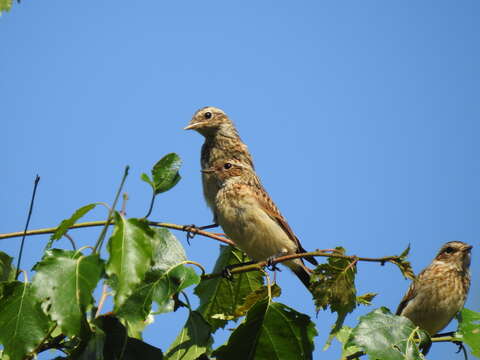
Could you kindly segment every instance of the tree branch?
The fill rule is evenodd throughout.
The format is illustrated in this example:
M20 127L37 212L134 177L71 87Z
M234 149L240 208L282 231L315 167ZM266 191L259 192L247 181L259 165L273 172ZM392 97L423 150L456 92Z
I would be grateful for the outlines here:
M234 246L234 243L230 240L210 232L198 229L194 227L187 226L161 222L150 221L147 223L151 226L168 228L170 229L192 233L217 240L226 244ZM17 232L8 233L0 234L0 240L3 239L18 237L25 235L26 236L38 235L54 233L57 229L57 227L51 227L47 228ZM104 226L106 223L106 221L103 220L99 221L95 221L80 223L75 224L69 227L69 229L76 229L90 227L95 227ZM110 222L110 225L114 225L114 222Z
M274 265L286 261L298 258L303 258L311 256L320 257L329 257L347 259L353 262L361 261L368 262L377 262L381 264L388 262L395 264L397 264L396 261L400 259L400 256L389 256L377 258L363 257L359 257L354 255L350 256L336 253L329 253L324 250L317 250L317 251L295 254L284 256L278 257L271 261L263 261L243 266L239 266L232 269L230 271L232 275L246 272L260 270L268 265ZM219 277L223 276L223 272L215 273L209 274L202 276L202 279L210 279Z

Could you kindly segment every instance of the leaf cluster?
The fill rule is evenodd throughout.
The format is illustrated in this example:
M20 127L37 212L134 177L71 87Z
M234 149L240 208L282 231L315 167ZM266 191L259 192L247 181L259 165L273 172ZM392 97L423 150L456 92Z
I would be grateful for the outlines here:
M187 258L184 247L168 229L155 227L146 219L151 212L156 196L173 188L180 179L181 159L174 153L167 155L154 165L150 176L143 174L141 178L152 187L152 199L146 218L127 218L113 206L106 223L114 226L103 252L101 246L105 233L103 229L95 246L69 250L54 247L82 217L97 207L98 203L85 205L61 222L46 245L45 252L33 268L33 277L24 271L23 281L14 280L17 272L9 255L0 252L0 342L3 346L2 358L13 360L29 359L48 349L60 350L68 359L180 359L184 360L207 359L312 359L317 331L310 317L276 300L282 292L278 285L265 282L265 275L260 265L234 275L233 280L218 276L204 276L204 267ZM358 296L355 283L359 258L345 255L345 249L339 248L313 271L310 289L317 312L329 309L338 315L325 348L336 338L342 343L343 358L351 359L366 355L373 359L425 359L421 350L432 340L407 319L393 315L383 307L361 317L355 329L343 325L345 318L359 305L370 305L376 294L370 293ZM162 321L162 314L174 311L185 317L184 325L171 345L163 350L142 341L142 332L153 320ZM467 344L474 356L480 357L480 314L464 309L459 329L454 338ZM221 245L212 273L217 274L250 260L235 247ZM395 263L406 277L414 277L407 259L408 249L400 255L386 260ZM224 345L213 348L215 332L228 326L234 328ZM194 309L186 290L192 289L200 304ZM110 295L113 301L111 311L104 311L105 299Z

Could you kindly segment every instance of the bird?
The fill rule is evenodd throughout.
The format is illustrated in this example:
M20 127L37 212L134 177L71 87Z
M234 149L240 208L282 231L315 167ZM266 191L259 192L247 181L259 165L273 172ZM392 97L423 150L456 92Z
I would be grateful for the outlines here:
M254 261L268 261L280 256L306 252L289 225L261 183L253 168L235 160L222 160L214 163L213 167L204 169L203 173L209 174L216 180L219 190L215 198L215 204L218 222L227 236L244 252ZM311 270L307 268L301 258L296 258L282 263L290 268L308 289L310 285L310 276ZM318 261L312 256L304 258L314 265L318 265Z
M409 318L415 325L428 332L431 337L447 326L455 315L462 309L467 297L470 285L470 275L469 268L471 260L471 252L472 246L462 241L452 241L446 243L442 246L430 265L423 270L412 283L398 306L396 314Z
M222 109L211 106L207 106L196 111L188 125L183 130L194 130L204 136L205 140L201 150L201 169L211 168L216 161L220 161L232 159L241 164L245 167L253 170L254 168L252 157L247 147L242 141L234 124ZM202 177L203 193L208 207L212 210L214 225L217 224L217 218L215 204L215 200L219 187L212 174L207 172L203 172ZM213 225L202 227L203 228L213 227Z

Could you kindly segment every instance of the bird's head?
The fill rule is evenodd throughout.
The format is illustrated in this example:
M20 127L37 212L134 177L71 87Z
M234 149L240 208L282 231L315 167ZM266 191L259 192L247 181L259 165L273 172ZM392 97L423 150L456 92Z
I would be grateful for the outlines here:
M197 111L192 118L189 124L183 130L195 130L201 134L206 137L215 135L218 131L223 131L227 133L232 130L236 131L232 122L225 113L224 111L218 108L210 106L207 106Z
M461 241L451 241L443 245L434 260L450 264L456 266L456 267L465 271L469 268L471 260L471 252L472 246L468 244Z

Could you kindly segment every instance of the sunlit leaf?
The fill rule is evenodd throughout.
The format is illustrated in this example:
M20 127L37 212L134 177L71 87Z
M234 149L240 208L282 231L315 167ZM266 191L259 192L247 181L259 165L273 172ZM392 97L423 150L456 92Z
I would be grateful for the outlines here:
M398 259L393 260L393 264L394 262L398 267L406 279L412 279L412 281L415 277L413 270L409 261L406 260L410 250L410 245L408 245L408 247L399 255Z
M243 302L243 303L236 308L232 318L228 319L229 320L240 317L245 316L248 311L257 303L264 300L269 298L269 294L272 299L281 295L281 289L276 283L270 287L270 292L267 285L264 285L248 295Z
M25 355L33 352L38 345L44 340L52 324L41 308L39 299L35 295L32 290L30 283L24 283L17 281L1 284L3 296L0 300L0 343L4 346L4 351L3 355L8 355L11 360L19 360L24 359Z
M313 337L317 335L314 324L307 315L302 314L281 303L271 303L267 300L263 300L251 308L247 314L245 321L236 328L228 340L227 344L222 346L213 352L213 355L220 359L241 360L311 359L314 348Z
M357 301L355 284L356 266L354 260L342 258L329 257L327 263L321 264L316 267L311 278L311 290L317 311L328 308L339 315L327 341L326 347L329 346L336 332L341 328L347 314L353 311L357 305ZM345 254L345 250L341 247L336 247L336 253L341 255Z
M104 265L97 253L85 257L81 252L53 249L46 252L42 260L34 266L36 273L33 280L33 288L38 298L42 300L44 309L60 327L65 335L72 336L82 336L88 329L85 312L93 302L92 294L104 270Z
M69 228L73 225L81 218L98 205L97 203L93 203L84 206L76 210L70 218L63 220L57 228L55 232L51 236L51 240L59 240L67 232Z
M169 311L173 310L173 303L172 296L184 289L194 284L199 284L200 278L192 268L182 264L186 259L185 251L179 242L168 229L160 228L156 228L151 238L153 245L153 257L151 260L152 265L151 269L147 272L143 281L137 285L132 293L126 300L116 314L130 322L144 322L152 309L152 302L155 301L158 306L157 311Z
M358 347L354 345L347 345L349 339L353 330L353 329L347 326L344 326L336 333L336 337L338 340L342 345L342 357L340 358L344 359L353 354L354 354L358 353L362 351L361 348Z
M210 349L213 342L211 335L211 328L210 326L197 311L191 311L186 323L179 334L166 353L165 358L169 360L195 360Z
M375 293L367 293L360 296L357 296L356 300L357 304L366 305L371 305L372 300L379 294Z
M117 311L132 293L137 285L139 285L143 280L147 271L151 268L153 250L152 246L155 233L146 222L136 218L126 219L117 212L115 214L115 225L113 233L108 242L107 247L110 256L106 265L106 273L111 278L110 284L115 293L114 298L114 310Z
M12 6L13 0L0 0L0 16L2 11L8 11L10 10Z
M152 169L152 180L148 175L144 173L141 175L141 179L151 185L155 194L158 194L169 190L173 187L180 181L181 177L179 171L182 162L179 156L174 153L170 153L165 156L156 163Z
M464 343L470 347L472 355L480 358L480 313L464 308L461 313L459 324L459 328L457 334L463 338Z
M199 285L195 288L195 292L200 298L200 305L198 310L204 318L212 327L214 333L219 327L225 327L226 321L219 319L219 313L226 318L234 315L237 307L243 304L244 300L249 294L258 289L263 285L263 274L258 271L252 271L239 274L233 276L233 281L222 277L206 280L202 280ZM214 273L221 272L226 266L245 262L249 260L243 253L233 247L220 245L220 254L217 260L213 271Z
M353 330L346 346L355 346L360 348L373 359L406 360L423 360L424 357L419 350L418 340L420 344L425 344L429 339L428 335L417 327L406 317L393 315L388 309L382 307L361 317L358 325Z

